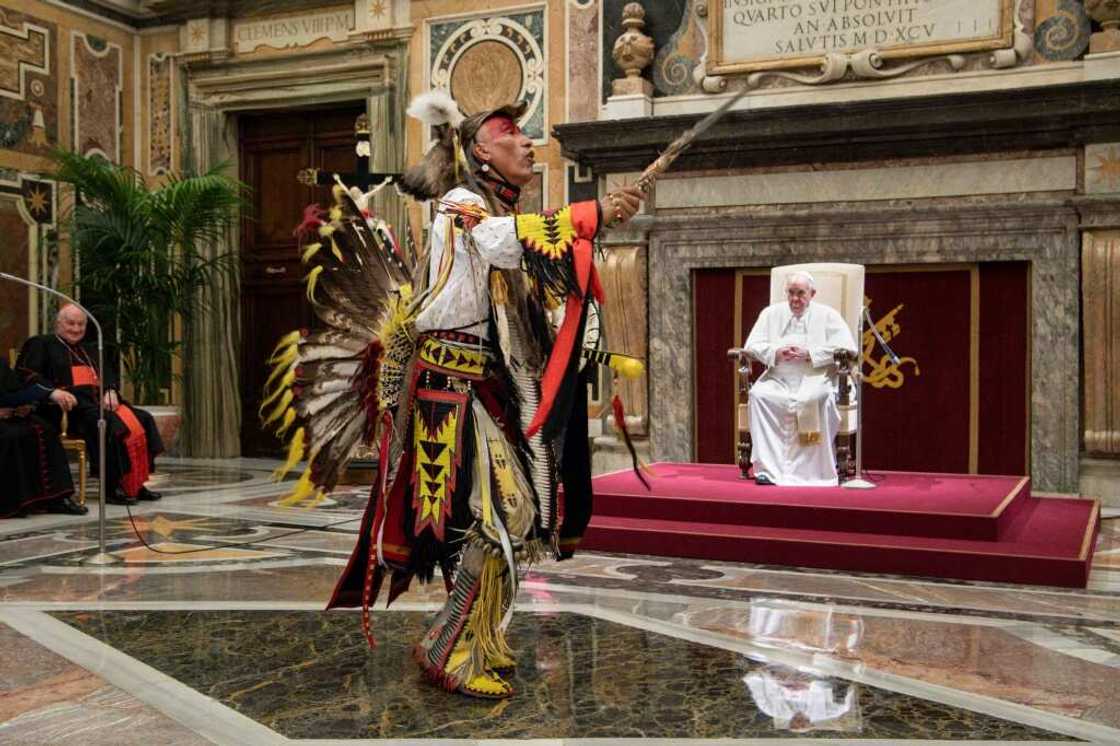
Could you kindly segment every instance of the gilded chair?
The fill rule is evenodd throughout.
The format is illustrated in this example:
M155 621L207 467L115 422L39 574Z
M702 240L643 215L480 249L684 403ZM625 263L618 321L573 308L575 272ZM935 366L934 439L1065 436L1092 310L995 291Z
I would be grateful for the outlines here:
M862 265L835 263L807 263L775 267L770 272L770 304L784 302L786 278L794 272L808 272L813 276L817 292L813 301L830 306L839 312L849 326L856 344L860 346L860 318L863 308L865 270ZM858 357L841 350L836 356L839 384L837 402L841 420L834 446L839 480L843 482L855 476L854 449L857 426L857 403L852 391L851 376L856 367ZM750 478L752 445L750 429L749 397L753 360L742 347L728 349L727 355L737 367L736 423L737 431L737 461L742 479Z

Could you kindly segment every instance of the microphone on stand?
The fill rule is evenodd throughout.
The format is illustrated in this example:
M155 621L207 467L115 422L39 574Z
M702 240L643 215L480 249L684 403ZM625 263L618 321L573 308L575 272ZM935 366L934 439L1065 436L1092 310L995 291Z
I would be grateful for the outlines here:
M82 310L93 324L97 332L98 362L98 415L99 477L98 554L85 560L85 564L100 565L114 564L121 560L106 552L105 541L106 515L105 474L105 449L106 427L104 400L104 369L103 336L101 325L90 311L75 299L51 287L0 271L0 279L5 279L46 292L62 299Z

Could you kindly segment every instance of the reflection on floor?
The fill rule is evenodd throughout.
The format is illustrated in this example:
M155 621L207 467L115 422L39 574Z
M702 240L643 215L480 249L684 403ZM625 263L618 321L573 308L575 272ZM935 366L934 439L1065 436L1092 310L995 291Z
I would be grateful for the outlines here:
M269 461L163 462L163 501L131 511L110 506L106 541L121 563L98 569L81 564L97 543L96 518L45 516L0 522L0 739L0 743L55 744L78 734L88 744L351 742L383 738L400 744L441 738L662 739L681 744L693 739L839 739L1120 742L1120 520L1104 520L1090 590L1081 591L806 571L790 568L615 555L580 555L568 562L537 565L524 577L511 633L518 655L514 700L500 703L463 700L423 685L406 653L442 599L442 583L409 591L391 609L373 614L378 648L366 648L355 613L320 611L353 543L366 491L347 487L313 510L284 508L276 501L284 489L268 482Z

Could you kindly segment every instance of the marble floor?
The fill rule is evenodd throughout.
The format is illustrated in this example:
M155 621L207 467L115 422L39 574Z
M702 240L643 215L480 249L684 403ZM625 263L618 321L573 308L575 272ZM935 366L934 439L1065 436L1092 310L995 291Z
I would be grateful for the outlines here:
M161 502L107 511L106 546L120 562L100 568L83 563L98 547L97 518L42 515L0 523L0 744L220 744L501 743L520 738L542 743L791 743L1086 742L1120 744L1120 518L1104 519L1089 588L1084 591L854 574L641 556L583 554L568 562L537 565L524 576L510 635L517 649L514 699L498 702L465 700L422 683L407 652L442 599L442 583L414 589L372 616L377 648L367 648L356 613L321 611L353 544L366 491L347 487L314 509L280 507L284 487L269 482L270 461L161 461Z

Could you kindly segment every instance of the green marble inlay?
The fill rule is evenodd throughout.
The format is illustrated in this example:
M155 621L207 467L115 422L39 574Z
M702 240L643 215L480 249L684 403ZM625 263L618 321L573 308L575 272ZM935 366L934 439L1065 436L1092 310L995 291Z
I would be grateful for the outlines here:
M812 678L792 670L752 661L737 654L577 614L516 614L511 630L519 665L512 681L518 693L508 702L479 701L445 693L422 682L408 652L423 632L429 615L416 612L378 612L373 616L378 648L367 649L354 613L264 611L144 612L57 612L54 616L291 738L514 738L635 737L690 738L805 736L915 739L1070 740L1050 732L842 680L814 684ZM788 702L811 700L815 690L815 725ZM778 719L760 708L752 691ZM828 708L830 718L818 718Z

